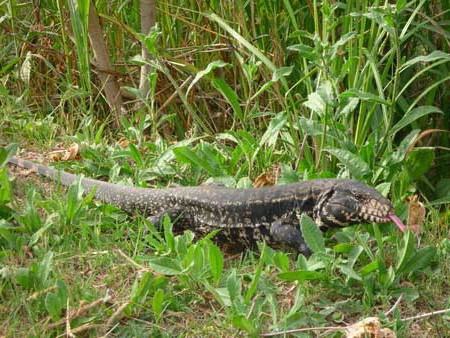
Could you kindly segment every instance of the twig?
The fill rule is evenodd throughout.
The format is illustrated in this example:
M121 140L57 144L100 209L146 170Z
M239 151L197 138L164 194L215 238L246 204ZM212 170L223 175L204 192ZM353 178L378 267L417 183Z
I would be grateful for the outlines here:
M70 324L70 310L69 297L67 297L66 305L67 309L65 321L66 327L66 337L73 338L75 338L75 336L72 332Z
M56 285L49 287L43 290L36 292L35 292L30 296L27 299L27 301L35 300L39 298L42 295L52 291L58 288L57 287Z
M319 327L301 328L289 330L275 332L265 333L260 334L259 336L264 337L270 337L275 336L284 335L302 332L313 331L329 330L334 331L344 331L347 329L344 327L336 327L330 326L332 327Z
M95 329L101 329L105 325L101 324L85 323L87 324L84 324L72 329L71 332L74 335L80 333L84 331ZM56 337L58 338L67 336L66 335L66 333L63 333Z
M101 337L104 338L107 336L107 332L114 322L121 316L123 312L130 303L129 301L128 301L123 304L113 313L104 326L104 330L105 334Z
M386 312L385 313L384 315L387 316L394 311L397 306L398 306L402 299L403 295L402 293L397 300L391 308Z
M147 267L141 265L135 261L130 257L125 254L121 249L116 249L117 252L129 262L135 267L138 269L146 271L150 271L154 273L152 270ZM159 275L160 274L156 274L155 272L155 275Z
M413 316L402 319L400 320L403 321L407 321L421 319L436 315L445 313L450 312L450 308L442 310L441 310L429 312L430 313L426 313L419 315Z
M100 338L106 338L112 331L113 333L113 330L120 324L118 323L117 323L109 329L105 334L105 335ZM103 328L104 330L104 325Z
M111 298L111 296L107 293L104 298L98 299L96 300L91 303L88 304L80 307L76 310L72 312L68 310L68 314L67 314L66 318L60 320L54 323L49 324L46 328L46 329L50 329L66 324L66 322L78 317L96 307L100 305L101 304L108 302Z
M347 332L358 324L363 323L363 321L358 322L358 323L344 327L319 327L301 328L289 330L274 332L260 334L259 336L264 337L269 337L297 333L301 332L314 331L328 330L333 331L345 331ZM426 318L432 316L450 312L450 308L446 309L440 310L405 318L399 320L404 321L416 320ZM400 296L392 308L387 312L386 311L386 315L393 311L400 301L402 297ZM367 319L375 319L380 320L376 317Z
M169 97L158 110L157 112L160 113L177 95L178 97L178 93L179 92L175 91ZM188 78L180 85L180 89L184 87L191 81L192 77L193 76L188 76Z

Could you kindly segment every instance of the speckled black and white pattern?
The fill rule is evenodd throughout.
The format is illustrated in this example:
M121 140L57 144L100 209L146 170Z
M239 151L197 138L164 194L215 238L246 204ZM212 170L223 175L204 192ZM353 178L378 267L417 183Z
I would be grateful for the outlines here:
M309 253L298 227L298 215L305 213L312 217L321 228L346 226L351 224L375 222L384 223L389 221L388 216L394 213L391 203L374 189L363 183L354 180L338 179L319 179L281 186L246 189L231 189L207 186L158 189L139 188L108 183L83 177L82 182L86 194L95 188L95 198L103 202L115 205L123 210L131 213L136 212L149 216L153 216L152 220L160 220L166 211L172 218L180 218L182 224L189 224L192 230L202 233L207 233L218 228L222 229L217 238L231 242L238 242L245 245L252 245L257 241L265 241L270 245L287 247L303 253ZM42 175L68 186L77 180L77 176L69 173L21 159L13 158L10 162L17 166L33 170Z

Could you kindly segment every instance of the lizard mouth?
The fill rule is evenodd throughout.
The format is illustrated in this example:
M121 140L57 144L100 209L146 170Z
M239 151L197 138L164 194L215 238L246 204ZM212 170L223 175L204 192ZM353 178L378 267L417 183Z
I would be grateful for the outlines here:
M398 227L400 231L404 232L406 231L406 227L404 223L400 220L400 218L393 213L392 213L382 216L383 215L366 214L362 217L365 219L371 222L381 223L385 223L392 222Z
M385 217L388 219L386 220L391 221L396 224L400 231L404 232L406 231L406 227L404 223L394 214L389 214L389 215Z
M372 222L381 223L385 223L392 222L398 227L401 232L405 232L406 228L405 224L401 221L399 217L395 215L394 209L388 204L383 204L376 200L372 199L366 205L361 208L360 212L365 220Z

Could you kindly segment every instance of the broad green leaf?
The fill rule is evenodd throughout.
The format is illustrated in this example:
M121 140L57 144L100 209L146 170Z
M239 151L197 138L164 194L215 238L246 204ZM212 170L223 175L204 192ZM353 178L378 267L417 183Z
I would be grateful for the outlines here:
M282 129L285 125L287 121L287 117L285 112L281 112L276 115L276 116L272 118L266 131L261 138L259 145L261 148L265 143L269 147L273 147L276 143L279 134Z
M194 270L200 272L202 272L205 268L205 266L208 266L209 262L207 262L205 257L204 250L205 246L199 245L195 245L194 250L193 256L194 260ZM200 240L203 241L204 239Z
M326 280L330 278L325 274L314 271L300 270L295 271L285 272L284 272L277 274L277 277L283 280L288 281L297 281L316 280Z
M346 243L341 243L334 245L333 248L332 248L334 252L341 253L349 253L354 247L354 245Z
M288 50L296 52L302 57L311 61L315 61L319 59L319 55L315 50L313 47L307 45L301 44L297 44L286 47Z
M391 182L383 182L376 186L375 189L381 194L386 197L387 197L390 191L391 187Z
M446 204L450 204L450 196L445 197L441 198L431 201L433 202L428 203L428 205L432 206Z
M43 259L39 264L39 265L38 269L40 286L45 288L51 269L52 271L52 267L53 257L54 254L51 250L44 255Z
M395 289L390 292L390 295L394 298L398 299L401 295L404 301L413 302L419 298L420 297L420 293L418 289L417 290L415 286L412 288L404 287Z
M61 318L61 311L66 307L68 294L67 287L65 283L61 280L57 280L56 284L57 288L57 292L55 293L51 292L46 295L45 302L45 306L51 317L55 321Z
M128 92L140 100L140 101L145 102L146 99L145 98L142 94L142 92L137 88L129 86L124 86L122 87L121 87L124 91Z
M308 247L314 252L325 252L325 245L323 237L321 232L316 223L306 214L302 214L300 220L301 231L304 239Z
M212 83L216 89L220 92L231 106L232 107L235 114L242 120L244 119L244 115L240 106L240 100L238 96L234 90L221 78L213 78Z
M371 93L365 92L355 89L350 89L340 94L341 99L342 98L358 98L359 100L372 102L381 104L386 105L390 105L389 101L383 99L376 95Z
M283 271L283 272L288 271L289 267L289 259L287 255L285 253L281 252L277 252L273 257L273 261L276 267Z
M232 325L237 328L243 330L248 333L251 334L255 331L255 329L252 322L243 315L234 315L232 319Z
M348 117L357 107L360 101L358 98L352 97L347 100L346 100L344 105L341 107L340 108L338 112L338 116L341 117L341 116ZM342 102L344 102L343 99Z
M9 178L7 168L5 167L2 168L0 165L0 205L8 203L11 199L11 186ZM2 215L1 211L0 215Z
M150 54L154 56L158 55L158 48L157 50L158 42L158 38L161 33L158 25L154 25L147 34L137 33L139 39L150 53ZM144 60L145 63L149 62L146 60Z
M357 155L349 151L344 149L334 148L327 148L326 151L338 158L340 162L344 164L349 171L353 177L360 179L370 174L370 169L369 165L365 162Z
M266 256L267 247L265 243L264 243L261 250L261 253L257 269L253 275L253 278L251 282L245 295L245 304L250 304L250 302L253 296L256 291L257 285L262 273Z
M406 274L417 271L419 271L426 267L430 265L431 261L435 258L436 254L436 248L431 246L415 251L411 258L399 267L396 271L396 278L400 278L401 275Z
M166 275L179 275L183 270L177 260L167 257L154 257L156 258L151 258L147 260L146 261L149 267L155 272L159 274Z
M283 67L277 68L273 73L271 82L276 82L278 81L283 77L289 76L291 74L294 67L292 66L288 67Z
M396 123L391 130L392 136L400 130L407 126L421 117L432 113L436 113L443 114L443 112L438 107L432 106L421 106L411 110L410 112L403 116L401 120Z
M353 246L348 258L348 266L353 268L354 265L363 251L364 250L361 246L357 245L355 245Z
M402 240L402 246L401 251L399 257L400 258L397 264L396 270L400 270L404 268L402 267L409 261L411 257L414 253L416 248L415 239L414 235L409 231L408 231Z
M439 180L436 185L435 196L438 198L450 197L450 178L443 178Z
M138 150L134 144L130 143L129 145L130 153L133 159L139 167L143 167L144 163L140 154Z
M355 36L356 36L356 33L354 32L350 32L341 36L337 42L333 44L333 48L336 48L344 46L348 42Z
M235 268L232 268L226 280L226 285L229 295L230 300L231 298L231 302L235 302L236 299L241 295L242 291L242 285L241 280L237 277L236 270Z
M307 101L302 104L314 112L320 115L324 113L326 108L326 104L322 98L317 92L314 92L310 94L309 93Z
M81 175L69 188L67 195L66 218L67 224L70 224L75 218L75 216L80 208L81 204L81 200L83 191L82 180Z
M183 146L181 147L177 147L172 150L178 160L183 163L191 164L198 169L202 169L206 171L209 175L214 176L221 176L222 173L219 168L214 167L207 161L202 158L194 151L187 147Z
M156 320L158 321L162 314L163 310L164 291L161 289L157 289L153 297L152 302L152 309Z
M200 79L214 71L215 69L230 66L230 64L225 62L221 60L215 60L217 61L210 62L205 69L198 72L186 91L186 95L188 95L188 94L192 88Z
M311 136L319 136L323 134L324 129L324 125L320 123L319 123L315 120L306 118L302 116L300 116L298 120L300 129L304 134ZM341 140L337 133L335 129L331 129L329 128L327 132L327 136L332 138Z
M434 149L428 148L416 148L410 152L405 164L406 168L407 168L408 174L413 181L421 177L430 169L435 158L435 154Z
M419 56L407 61L405 64L403 64L399 71L400 72L404 71L405 69L417 63L425 63L432 62L438 60L445 59L450 61L450 54L443 52L439 50L436 50L430 53L431 54Z
M368 275L372 272L377 270L378 268L378 260L375 260L370 263L362 267L359 271L360 275L363 277L367 276Z
M407 1L405 0L399 0L397 1L396 2L396 11L399 12L403 9L404 9L407 3Z
M213 278L214 283L216 283L220 280L223 269L224 260L223 257L222 253L218 247L212 243L209 243L209 251L210 267Z
M232 305L232 299L230 294L229 289L225 288L216 288L215 291L216 291L216 295L220 298L221 303L228 307Z
M154 163L152 169L159 174L169 175L171 174L175 174L175 170L170 163L176 157L173 150L180 147L185 147L199 140L200 139L195 137L180 141L175 144L171 146L165 151L162 154Z
M52 213L54 214L49 215L46 220L44 225L38 229L37 230L30 238L29 240L29 244L28 244L30 247L34 245L38 242L48 229L50 229L54 224L54 219L58 217L57 213Z
M360 275L355 271L354 271L352 267L345 265L343 265L339 267L339 268L343 274L350 278L360 281L362 281L362 279Z
M333 94L332 86L330 81L323 81L325 82L321 83L316 92L317 92L322 99L326 104L333 104L334 99Z
M0 169L2 169L16 153L17 152L18 144L16 143L12 143L5 147L0 147Z
M61 312L63 308L63 304L61 304L61 301L58 295L54 293L47 293L46 297L45 298L45 307L48 312L50 315L53 321L58 321L56 320L60 319Z
M299 120L299 125L302 132L307 135L312 136L318 136L323 134L323 125L318 123L316 120L306 118L300 115Z
M165 214L164 217L163 222L163 226L164 238L166 242L168 247L171 251L171 252L175 251L175 242L173 233L172 228L173 230L173 224L168 214Z
M420 130L415 129L417 130L412 130L401 142L397 149L396 150L388 159L388 165L390 164L394 164L402 162L409 151L411 147L414 143L416 139L420 132Z
M146 272L140 277L136 278L131 289L130 299L130 303L133 308L135 304L142 304L144 303L149 292L154 277L152 273L148 272Z

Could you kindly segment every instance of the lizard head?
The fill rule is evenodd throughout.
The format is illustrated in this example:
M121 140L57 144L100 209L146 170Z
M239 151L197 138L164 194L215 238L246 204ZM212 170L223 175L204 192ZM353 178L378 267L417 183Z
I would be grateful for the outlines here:
M353 180L340 180L334 182L328 190L320 196L313 211L313 216L316 223L322 227L343 227L348 225L364 223L383 223L394 222L401 231L405 232L405 226L395 214L394 209L391 202L380 194L377 190L361 182Z

